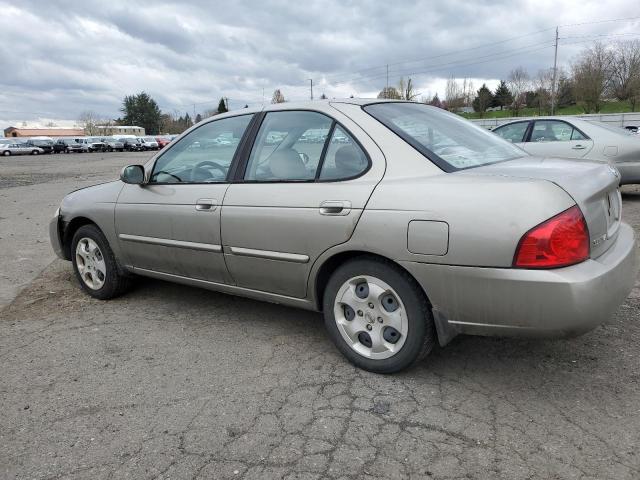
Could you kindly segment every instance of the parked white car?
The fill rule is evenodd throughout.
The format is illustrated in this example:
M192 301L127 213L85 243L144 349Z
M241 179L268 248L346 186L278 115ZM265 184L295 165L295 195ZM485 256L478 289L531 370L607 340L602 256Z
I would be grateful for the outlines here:
M36 155L45 153L43 149L26 143L16 143L4 143L0 144L0 155L6 156L15 155L29 155L31 154Z
M616 167L621 175L621 185L640 183L640 138L621 128L607 125L602 123L569 117L541 117L534 119L525 119L508 123L495 128L493 132L520 147L532 155L543 157L556 157L576 159L594 160L608 163Z

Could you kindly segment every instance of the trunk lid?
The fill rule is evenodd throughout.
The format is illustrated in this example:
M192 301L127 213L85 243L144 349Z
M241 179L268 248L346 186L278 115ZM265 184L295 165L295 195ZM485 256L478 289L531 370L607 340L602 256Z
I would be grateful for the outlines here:
M621 222L621 198L619 188L620 176L616 169L602 162L580 161L552 158L526 157L518 159L466 170L460 173L470 173L545 180L554 183L564 190L574 199L584 215L589 230L591 258L596 258L606 251L615 241Z

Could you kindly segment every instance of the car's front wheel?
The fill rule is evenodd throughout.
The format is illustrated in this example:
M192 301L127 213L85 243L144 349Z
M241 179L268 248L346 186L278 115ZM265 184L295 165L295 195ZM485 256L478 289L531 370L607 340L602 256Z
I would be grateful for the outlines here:
M10 156L11 154L12 153L8 150L7 150L3 152L3 155L6 156Z
M343 264L331 276L325 290L323 301L325 324L331 338L339 350L356 366L376 373L393 373L407 368L428 354L436 344L436 335L430 307L426 297L420 287L410 275L392 262L374 257L360 257Z
M96 225L86 225L79 228L72 239L72 259L74 271L82 289L92 297L104 300L113 298L123 293L127 290L130 284L130 279L119 271L115 257L104 235Z

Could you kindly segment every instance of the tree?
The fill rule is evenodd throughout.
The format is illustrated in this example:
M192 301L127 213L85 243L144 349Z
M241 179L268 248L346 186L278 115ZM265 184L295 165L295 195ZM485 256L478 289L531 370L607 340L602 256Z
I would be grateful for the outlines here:
M208 118L217 115L219 112L215 109L208 109L203 112L203 118Z
M324 94L326 93L322 93L320 97L321 100L326 100L327 98L328 97Z
M556 106L560 108L570 106L575 104L575 97L574 97L572 80L566 76L564 72L560 72L558 81L556 95Z
M79 126L83 129L86 135L97 135L97 127L99 123L98 115L94 112L89 110L83 112L79 115L78 122Z
M440 100L437 93L436 93L428 103L429 105L434 106L439 108L443 108L442 102Z
M635 111L636 104L640 101L640 40L625 41L617 42L614 49L612 63L612 91L616 98L622 101L629 101L632 111Z
M406 82L402 76L399 82L398 88L400 99L410 101L415 99L419 94L415 92L413 86L412 79L409 77Z
M481 88L477 91L477 95L473 101L473 105L474 111L479 112L481 117L483 116L487 109L492 104L493 100L493 94L484 83Z
M538 114L541 115L546 113L550 113L551 107L551 102L553 79L553 69L546 69L544 70L540 70L533 82L535 89L536 95L535 99L538 110Z
M401 99L401 95L400 94L396 88L392 86L388 87L384 87L382 91L378 93L377 98L382 99Z
M139 126L144 128L146 133L150 135L154 135L160 133L160 126L161 112L156 102L146 92L142 92L136 95L125 96L121 110L125 116L121 119L122 124Z
M203 118L201 114L199 113L198 113L195 118L195 123L197 123L201 122Z
M525 94L530 84L528 72L522 67L518 67L511 71L507 80L507 85L513 100L511 106L514 116L518 116L518 114L525 101Z
M445 90L445 98L446 106L447 110L452 111L456 111L464 105L464 92L462 87L458 83L456 79L452 77L447 79Z
M276 89L273 94L271 102L272 104L285 103L286 101L284 96L281 92L280 89Z
M501 80L494 94L492 105L494 107L499 107L502 111L504 107L509 106L513 103L513 98L505 81Z
M223 113L228 112L228 109L224 98L221 98L218 105L217 110L218 113Z
M572 65L574 88L577 103L581 105L586 113L599 112L601 107L604 93L611 84L613 56L609 50L601 42L596 42L593 47L587 48L581 53L576 62Z

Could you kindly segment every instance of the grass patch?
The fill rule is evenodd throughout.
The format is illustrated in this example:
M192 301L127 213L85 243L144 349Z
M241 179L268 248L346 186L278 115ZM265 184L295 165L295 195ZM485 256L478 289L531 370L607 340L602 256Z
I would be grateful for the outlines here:
M622 101L612 101L603 103L599 113L603 114L624 113L631 113L630 102ZM506 118L514 116L510 109L506 109L501 111L495 111L485 112L482 117L479 112L469 113L461 113L460 115L469 119L477 119ZM556 115L576 115L585 114L584 109L578 105L573 105L556 109ZM531 107L520 109L519 116L524 117L543 116L548 114L544 113L541 115L537 108Z

